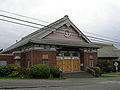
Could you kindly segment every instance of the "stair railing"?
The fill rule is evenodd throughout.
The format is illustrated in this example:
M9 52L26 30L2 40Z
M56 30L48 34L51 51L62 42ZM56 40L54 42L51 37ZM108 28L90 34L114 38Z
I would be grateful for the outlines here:
M96 75L94 70L88 67L87 70L88 72L94 76Z

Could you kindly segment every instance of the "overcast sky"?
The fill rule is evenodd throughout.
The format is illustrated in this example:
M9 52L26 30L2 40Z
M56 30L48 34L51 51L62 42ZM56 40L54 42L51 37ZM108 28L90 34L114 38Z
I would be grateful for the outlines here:
M119 41L120 35L120 0L0 0L0 10L3 10L19 14L36 18L49 22L53 22L61 18L65 15L68 15L71 21L82 31L84 31L98 34L103 35L111 38L107 38L109 39L117 39L117 41ZM36 29L19 25L13 24L6 22L0 21L0 48L5 48L16 42L16 40L19 40L26 35L36 30L38 29ZM7 15L23 19L25 19L26 18L23 18L13 15L1 12L0 13L1 14ZM50 23L48 23L37 21L35 22L40 23L46 25ZM0 17L0 19L6 19L1 17ZM31 21L30 19L26 19L27 20ZM32 20L34 23L35 21L36 20Z

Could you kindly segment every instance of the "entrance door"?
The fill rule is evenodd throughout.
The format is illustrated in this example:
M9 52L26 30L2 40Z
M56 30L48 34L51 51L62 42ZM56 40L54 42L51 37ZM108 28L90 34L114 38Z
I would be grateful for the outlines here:
M57 58L56 62L57 60L57 65L61 71L62 70L64 72L76 72L80 70L80 59L78 54L80 54L76 52L72 52L66 51L67 52L59 53L57 54Z
M57 65L62 72L62 60L55 60L57 61Z
M75 71L79 71L79 60L73 60L73 69L74 73Z
M64 72L70 72L71 70L71 60L64 60Z

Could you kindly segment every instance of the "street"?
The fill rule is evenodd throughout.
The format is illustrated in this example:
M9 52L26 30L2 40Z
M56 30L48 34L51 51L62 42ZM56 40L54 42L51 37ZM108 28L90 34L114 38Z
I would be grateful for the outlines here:
M12 90L89 90L87 89L92 90L120 90L120 77L116 77L112 78L81 78L83 79L79 78L73 78L62 80L17 80L13 79L15 80L9 79L0 79L0 90L7 90L5 89Z

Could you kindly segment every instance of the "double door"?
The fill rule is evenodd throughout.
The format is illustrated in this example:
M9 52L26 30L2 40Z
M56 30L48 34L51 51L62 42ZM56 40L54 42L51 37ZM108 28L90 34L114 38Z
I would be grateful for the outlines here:
M66 59L67 60L55 60L57 61L57 65L60 69L61 71L66 72L76 72L80 70L79 60L75 60L74 58L74 60L70 60Z

